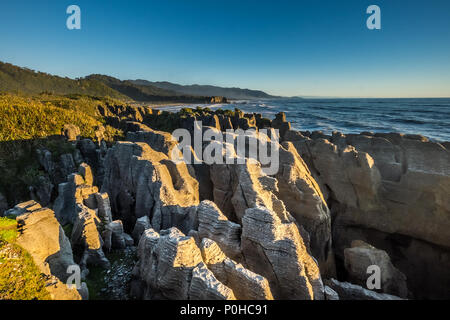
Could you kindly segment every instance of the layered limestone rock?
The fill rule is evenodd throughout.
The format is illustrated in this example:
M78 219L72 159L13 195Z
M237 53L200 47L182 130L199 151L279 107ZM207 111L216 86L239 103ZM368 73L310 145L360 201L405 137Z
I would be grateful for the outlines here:
M109 149L105 161L105 177L102 191L109 194L113 211L123 222L126 229L132 229L137 219L144 216L150 217L152 226L157 230L165 229L175 226L186 232L192 229L195 222L196 206L199 202L198 182L193 177L184 162L174 163L164 153L156 151L144 143L118 142L113 148Z
M118 107L99 107L108 121L127 131L127 142L119 142L109 149L101 141L105 130L97 130L98 143L88 139L77 140L77 133L63 132L69 140L77 141L78 151L55 160L47 149L39 152L40 163L49 174L42 187L32 189L32 199L52 200L50 184L59 179L59 195L54 204L55 215L62 224L74 224L72 242L82 252L81 267L91 264L109 266L102 250L121 249L138 242L138 262L133 272L136 296L151 299L376 299L394 299L412 297L447 298L450 278L450 239L447 235L450 224L450 157L447 143L436 143L417 135L363 133L344 135L340 133L302 132L293 131L282 112L272 121L255 114L197 109L178 118L146 108ZM202 150L188 149L190 155L199 160L206 148L224 147L221 154L214 153L224 164L210 164L205 159L193 165L171 161L171 155L178 145L171 135L148 127L152 122L167 128L176 125L193 132L196 120L202 121L201 134L209 129L224 141L203 141ZM250 160L251 139L261 143L271 136L270 153L278 151L279 170L269 176L264 173L270 164L264 163L260 153ZM381 273L381 291L366 290L367 268L372 265L380 266ZM239 151L239 134L220 132L232 128L249 129L242 146L246 154L226 153L232 146ZM35 202L15 206L8 214L25 215L43 210ZM336 278L334 254L346 269L341 271L352 284L331 279L324 287L321 278ZM260 135L260 129L269 126L278 129L283 143L278 144L273 133ZM93 183L103 184L101 194ZM77 165L79 174L67 175L73 172ZM365 240L373 246L353 240ZM228 157L233 158L233 164L227 163Z
M263 174L260 163L252 159L245 159L245 164L223 165L211 165L211 176L214 187L214 201L219 204L226 204L226 199L230 199L232 206L223 206L224 210L228 211L226 216L242 225L241 246L243 258L248 269L267 278L270 284L271 290L275 298L290 299L323 299L323 287L319 270L316 261L309 255L309 235L296 221L286 209L283 202L275 195L279 192L277 179Z
M105 141L94 141L90 139L81 139L83 140L78 140L76 145L77 149L84 160L92 169L92 171L94 174L94 183L97 185L101 185L103 180L104 172L104 160L105 154L107 149Z
M407 235L414 238L430 242L440 246L450 247L450 239L444 231L450 229L450 203L448 199L450 192L450 152L439 143L408 138L399 134L376 134L375 136L357 135L350 135L345 138L345 143L353 145L359 152L367 152L373 157L374 163L379 170L382 181L378 196L385 206L385 210L380 210L379 216L374 217L368 216L363 224L384 232ZM361 223L361 217L353 213L349 213L341 218L343 223L350 224ZM429 218L432 211L433 219Z
M228 165L224 164L214 164L210 166L210 177L212 182L213 190L213 198L214 202L221 210L225 214L227 218L233 221L237 221L234 211L233 205L231 201L231 197L233 196L233 191L232 186L234 178L233 178L231 169Z
M94 181L93 173L92 172L91 168L88 164L84 163L81 163L79 167L79 174L83 177L84 181L85 184L88 185L92 186Z
M377 266L381 272L380 277L380 291L401 297L406 299L408 293L406 281L406 276L393 265L387 253L372 246L362 241L353 241L351 248L344 249L345 267L349 275L349 280L353 283L365 286L369 275L367 272L369 266Z
M141 237L145 230L151 228L150 220L148 216L144 216L142 217L137 219L135 226L133 230L132 235L133 238L135 243L138 244Z
M242 220L242 230L241 245L244 257L249 269L267 278L273 294L276 299L323 299L323 286L319 269L315 260L309 255L294 219L286 214L283 215L267 208L261 207L247 209Z
M359 239L367 241L386 251L408 279L408 287L416 297L428 297L441 298L448 295L447 284L450 280L450 274L442 271L450 267L450 260L443 258L450 255L450 241L447 232L450 226L450 205L448 194L450 194L450 154L443 144L429 141L424 137L398 134L364 133L357 135L344 135L336 132L331 136L312 134L308 137L301 134L294 135L289 132L286 136L294 145L299 153L305 160L319 184L328 187L326 199L334 215L333 230L333 239L338 257L344 260L344 249L350 247L352 241Z
M124 232L122 221L116 220L109 223L105 226L105 229L102 234L104 241L104 246L105 250L110 251L113 249L123 249L127 247L127 236ZM134 241L131 242L134 243Z
M379 293L363 288L363 287L346 282L340 282L334 279L326 281L327 286L333 289L338 295L340 300L402 300L401 298L392 295Z
M138 255L139 259L136 272L145 284L143 297L149 299L161 298L172 299L234 299L234 295L231 289L230 289L218 281L210 270L206 268L203 262L200 250L196 244L194 238L185 235L176 228L161 231L161 236L152 229L147 229L141 237L138 248Z
M61 193L55 202L56 216L62 224L72 224L73 226L71 238L72 244L82 252L80 263L81 267L87 272L87 265L96 265L105 268L109 268L110 264L104 253L103 248L108 251L115 249L124 249L127 245L132 245L124 232L121 220L112 221L112 213L109 198L107 193L99 193L97 187L90 185L93 181L92 173L90 167L86 164L80 165L80 172L84 175L73 174L68 177L68 182L60 185Z
M284 112L281 112L277 114L275 118L272 122L272 127L278 129L281 137L285 137L284 136L288 130L290 130L291 127L290 122L289 123L286 119L286 116Z
M234 164L230 165L224 164L215 164L211 166L211 176L214 187L214 201L226 216L231 220L241 223L241 221L246 209L258 206L266 207L278 211L284 211L284 205L276 196L274 192L279 192L276 178L263 174L259 163L250 159L245 159L245 164Z
M236 300L232 290L218 281L210 270L202 263L201 263L192 270L192 276L189 289L188 296L190 300Z
M103 240L99 231L99 226L101 222L96 213L97 212L81 204L77 204L78 214L73 226L71 241L74 246L82 249L82 257L80 263L81 268L85 270L88 265L94 265L102 267L107 269L111 266L103 251Z
M33 200L30 200L16 205L12 208L4 212L4 216L11 216L16 217L28 212L31 212L42 208L40 204Z
M329 286L325 286L324 289L325 300L340 300L339 297L339 296L336 291L335 291L331 288Z
M331 220L330 212L321 190L318 184L312 176L307 166L294 147L291 142L285 142L279 150L279 168L278 172L275 176L278 181L278 186L277 197L282 200L286 208L299 224L306 229L310 236L310 245L312 254L318 261L323 276L333 276L335 273L334 258L332 249Z
M59 300L80 300L81 296L76 289L69 289L65 283L64 283L70 275L67 272L69 266L75 266L71 245L62 228L56 219L52 210L47 208L36 208L20 215L16 219L18 223L18 231L17 244L26 250L32 257L35 263L41 272L47 276L46 290L50 293L52 299Z
M378 192L381 185L381 177L372 157L368 154L363 152L358 152L353 146L348 146L342 149L325 139L320 138L316 140L294 141L293 143L303 158L309 160L310 165L320 174L320 178L332 192L335 200L349 207L360 209L366 211L372 211L384 206L378 198Z
M54 186L51 182L49 176L47 175L42 175L38 176L35 182L32 186L29 187L30 193L30 197L40 203L44 206L48 206L50 203L52 198Z
M177 141L173 138L171 134L166 132L154 130L147 127L146 129L141 131L135 132L129 132L127 135L126 140L132 142L140 142L148 144L152 149L158 152L164 153L165 155L170 156L171 152L177 145Z
M61 224L65 225L69 223L73 224L77 218L78 212L77 204L81 204L93 194L98 192L98 188L94 186L85 184L83 177L81 175L73 173L67 177L67 182L61 183L58 188L58 196L55 201L54 208L56 217Z
M45 149L37 149L36 151L39 163L48 175L53 185L57 185L60 183L64 182L67 176L72 173L76 170L76 168L73 155L69 153L61 155L58 159L54 159L54 157L50 151Z
M214 203L206 200L201 202L197 209L198 225L198 236L201 238L208 238L217 242L228 257L239 257L241 254L240 244L241 226L228 220Z
M112 213L108 194L106 193L96 193L94 194L96 202L95 207L98 208L97 214L104 225L108 224L113 221L112 220Z
M205 145L203 149L208 150L222 151L222 155L215 155L215 158L221 162L216 161L210 167L210 177L213 189L212 195L213 200L227 217L231 220L239 223L246 208L253 206L254 203L245 204L245 189L249 187L249 192L253 190L253 194L256 192L262 192L266 189L270 192L277 191L277 185L276 179L260 173L261 169L257 150L258 143L264 142L269 149L278 146L275 142L271 145L270 139L267 135L251 130L245 132L241 130L240 134L227 132L223 134L222 139L224 142L213 141ZM255 195L250 195L251 199L256 199ZM270 202L270 196L266 199ZM252 185L257 182L255 186Z
M237 299L242 300L272 300L273 298L267 279L243 267L243 265L236 262L226 256L215 241L207 238L203 238L200 246L203 260L207 266L213 273L220 282L232 289Z

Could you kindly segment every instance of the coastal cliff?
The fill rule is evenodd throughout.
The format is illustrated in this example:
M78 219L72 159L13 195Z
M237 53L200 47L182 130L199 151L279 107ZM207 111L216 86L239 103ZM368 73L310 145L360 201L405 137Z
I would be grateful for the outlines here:
M20 222L19 239L26 239L26 234L40 231L39 215L54 213L52 227L60 233L58 246L64 246L64 257L54 257L56 265L78 264L85 284L76 296L84 298L97 269L117 270L112 252L131 252L131 262L119 269L126 281L119 289L117 276L110 291L119 292L122 298L155 299L396 299L400 298L446 299L450 297L450 144L430 141L423 136L392 133L372 133L350 134L294 131L282 112L272 120L257 114L244 114L241 110L230 111L186 108L175 114L149 108L105 105L97 109L107 124L124 132L124 140L113 143L104 141L102 128L98 128L95 139L81 138L77 127L67 124L61 134L73 147L69 153L55 155L49 150L39 150L41 168L57 187L37 190L34 199L53 210L21 204L3 212L4 217L16 218ZM240 163L227 163L225 154L214 154L223 162L210 164L203 159L195 163L175 162L171 157L179 144L170 132L181 127L193 134L196 129L197 121L202 121L201 133L208 128L221 138L203 142L201 150L188 149L193 158L202 159L201 154L206 148L238 144L238 136L225 132L231 129L251 130L257 142L270 141L270 149L277 152L278 171L266 174L260 155L255 158L247 156L251 143L245 143L246 154ZM373 290L366 289L367 267L377 265L381 270L381 288ZM38 243L27 242L25 249L32 252L38 265L51 255ZM45 270L60 281L65 281L66 274L51 266ZM271 128L278 129L279 135L255 133ZM4 209L10 206L3 200Z

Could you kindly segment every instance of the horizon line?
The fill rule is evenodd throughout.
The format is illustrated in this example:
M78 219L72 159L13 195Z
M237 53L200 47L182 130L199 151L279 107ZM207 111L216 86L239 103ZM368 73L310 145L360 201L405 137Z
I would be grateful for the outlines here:
M48 72L32 69L28 67L24 66L20 66L10 62L4 60L0 60L0 62L18 67L24 69L28 69L34 72L46 73L52 76L57 76L63 78L68 78L72 80L84 79L89 76L94 75L101 75L110 77L115 78L121 81L133 81L142 80L150 82L165 82L183 86L210 86L219 87L223 89L235 89L256 91L260 91L276 98L287 99L291 98L312 99L450 99L450 96L407 96L409 97L401 96L386 97L368 96L329 96L325 95L321 96L307 95L284 95L274 94L269 91L271 90L256 89L246 88L234 86L225 86L213 84L203 84L195 83L185 84L187 83L174 82L166 80L150 80L141 78L131 79L125 79L107 74L97 73L90 73L86 75L79 77L70 77L66 75L56 74ZM232 100L250 100L248 99L229 99ZM260 98L262 100L269 99L271 98ZM252 100L259 100L257 99L249 99Z

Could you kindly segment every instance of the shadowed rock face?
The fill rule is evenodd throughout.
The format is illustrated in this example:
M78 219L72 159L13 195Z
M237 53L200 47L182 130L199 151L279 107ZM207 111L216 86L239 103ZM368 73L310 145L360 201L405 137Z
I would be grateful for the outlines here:
M89 265L95 265L100 266L106 269L110 267L110 264L103 251L103 241L99 229L100 221L95 211L83 205L78 204L78 215L75 220L72 232L71 241L74 246L78 246L82 249L83 253L80 263L81 267L84 269Z
M422 137L397 134L374 134L346 135L335 133L331 136L308 137L290 134L286 134L310 168L319 184L328 187L328 203L333 213L333 239L338 257L343 260L344 256L343 251L354 240L360 239L376 243L377 247L387 251L393 261L407 277L408 286L416 297L428 297L441 298L448 295L449 273L441 271L450 266L448 259L442 257L449 256L450 240L448 233L450 226L450 153L442 144L431 142ZM424 271L423 265L427 265L428 271ZM416 251L420 246L423 250Z
M408 292L405 275L395 268L386 252L378 249L362 241L352 241L352 247L344 250L345 264L345 268L349 274L350 280L354 283L365 287L368 276L367 271L369 267L375 265L380 268L380 292L387 293L404 298L407 298Z
M402 300L395 296L387 294L382 294L363 288L363 287L346 282L340 282L334 279L329 280L325 283L338 294L340 300Z
M77 204L82 204L84 200L88 198L92 194L97 193L98 188L94 186L86 184L82 176L74 173L67 176L67 182L61 183L58 188L59 193L54 205L55 214L59 222L63 225L70 223L73 224L77 218L78 210Z
M3 216L5 211L7 211L8 207L8 203L6 198L1 192L0 195L0 217Z
M240 242L241 226L228 220L214 203L210 201L202 201L198 207L197 211L198 221L198 236L201 238L208 238L217 241L224 252L231 257L239 257L241 254Z

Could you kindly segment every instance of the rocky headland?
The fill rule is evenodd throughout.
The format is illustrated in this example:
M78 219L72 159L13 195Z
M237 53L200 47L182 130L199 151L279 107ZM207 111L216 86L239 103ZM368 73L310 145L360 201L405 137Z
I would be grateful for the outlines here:
M103 297L126 299L301 299L311 300L445 299L450 299L450 142L438 143L419 135L365 132L353 134L294 131L282 112L273 120L235 110L184 109L176 114L144 107L102 106L98 110L108 124L125 132L123 141L107 144L103 139L104 129L98 128L95 139L80 138L77 126L66 124L60 134L75 147L72 152L56 155L45 149L38 150L39 162L46 175L39 187L32 191L32 200L12 206L0 193L0 215L16 219L18 224L17 243L30 253L42 273L47 276L52 299L86 299L98 284L90 285L96 273L108 277L111 287L102 287ZM170 133L179 127L194 132L196 121L202 121L203 126L225 137L227 129L258 130L272 128L280 130L276 145L280 167L275 174L267 175L258 159L245 158L241 164L218 164L173 162L171 156L178 143ZM69 276L66 269L74 264L80 267L83 284L78 290L66 288L65 282ZM381 289L368 290L367 285L367 267L377 265L381 271ZM112 260L115 252L127 252L127 259ZM225 142L203 141L203 150L210 145ZM193 157L200 156L192 149Z

